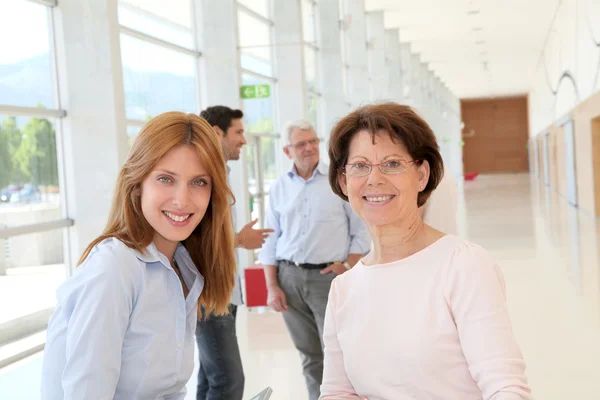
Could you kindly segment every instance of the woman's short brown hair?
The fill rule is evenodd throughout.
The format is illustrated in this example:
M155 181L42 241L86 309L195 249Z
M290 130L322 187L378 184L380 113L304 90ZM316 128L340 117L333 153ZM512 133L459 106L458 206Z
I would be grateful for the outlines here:
M421 207L426 201L442 179L444 172L443 162L435 136L428 123L421 118L411 107L394 103L384 103L365 106L357 109L340 120L332 130L329 143L329 156L330 160L329 175L330 184L333 190L338 196L347 201L348 197L344 194L340 185L339 179L348 160L349 148L352 138L360 131L367 130L375 141L375 134L381 130L388 132L393 141L399 141L405 145L410 155L421 164L423 160L427 160L430 166L430 174L428 182L424 190L418 194L418 206Z

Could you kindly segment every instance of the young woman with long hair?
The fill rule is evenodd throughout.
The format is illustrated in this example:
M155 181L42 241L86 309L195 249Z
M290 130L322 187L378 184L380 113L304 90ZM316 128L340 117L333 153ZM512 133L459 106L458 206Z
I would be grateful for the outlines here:
M119 174L108 222L103 233L86 248L74 274L57 290L57 308L49 323L42 379L42 399L184 399L186 385L194 367L194 333L200 307L220 315L227 312L235 275L234 240L230 207L234 198L227 184L225 162L218 136L205 120L193 114L170 112L155 117L144 126Z

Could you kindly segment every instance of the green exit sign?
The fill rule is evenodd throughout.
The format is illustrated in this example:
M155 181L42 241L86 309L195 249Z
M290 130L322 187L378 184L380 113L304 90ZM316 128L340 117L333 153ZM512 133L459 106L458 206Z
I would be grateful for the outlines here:
M245 85L241 86L240 90L240 94L242 99L268 98L270 97L270 86L267 84L262 84L258 85Z

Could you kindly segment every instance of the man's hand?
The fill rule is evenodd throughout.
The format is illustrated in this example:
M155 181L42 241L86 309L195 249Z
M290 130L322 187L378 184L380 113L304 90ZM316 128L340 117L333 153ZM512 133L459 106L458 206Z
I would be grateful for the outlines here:
M333 272L337 275L340 275L346 272L349 269L342 263L333 263L319 272L323 275ZM348 264L350 268L354 267L363 256L362 254L349 254L345 264Z
M320 271L320 274L324 275L333 272L337 275L340 275L347 271L347 268L341 263L333 263L328 266Z
M256 219L245 225L242 229L236 236L236 247L252 250L261 248L269 234L275 230L271 229L253 229L253 226L257 223L258 219Z
M287 311L288 307L287 306L287 302L285 294L279 286L273 285L268 287L268 295L267 302L268 306L272 308L275 312L283 312Z

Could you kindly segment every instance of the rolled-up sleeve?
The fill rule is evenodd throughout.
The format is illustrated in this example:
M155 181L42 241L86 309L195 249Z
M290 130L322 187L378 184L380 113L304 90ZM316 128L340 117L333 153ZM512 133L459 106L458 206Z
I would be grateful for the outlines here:
M350 239L349 254L366 254L370 248L370 237L364 221L357 216L352 209L349 203L344 202L344 209L348 218Z
M112 399L120 376L121 356L123 341L133 307L135 289L133 280L124 267L117 259L109 254L92 254L69 283L58 293L58 301L66 331L65 340L65 366L61 379L64 399ZM55 332L50 325L48 342L54 341L51 335ZM46 360L50 365L52 360Z
M265 228L269 228L275 230L266 238L259 255L260 264L277 266L276 249L277 241L281 234L280 218L279 215L275 209L276 200L273 188L272 187L269 196L269 204L266 211L266 219Z

